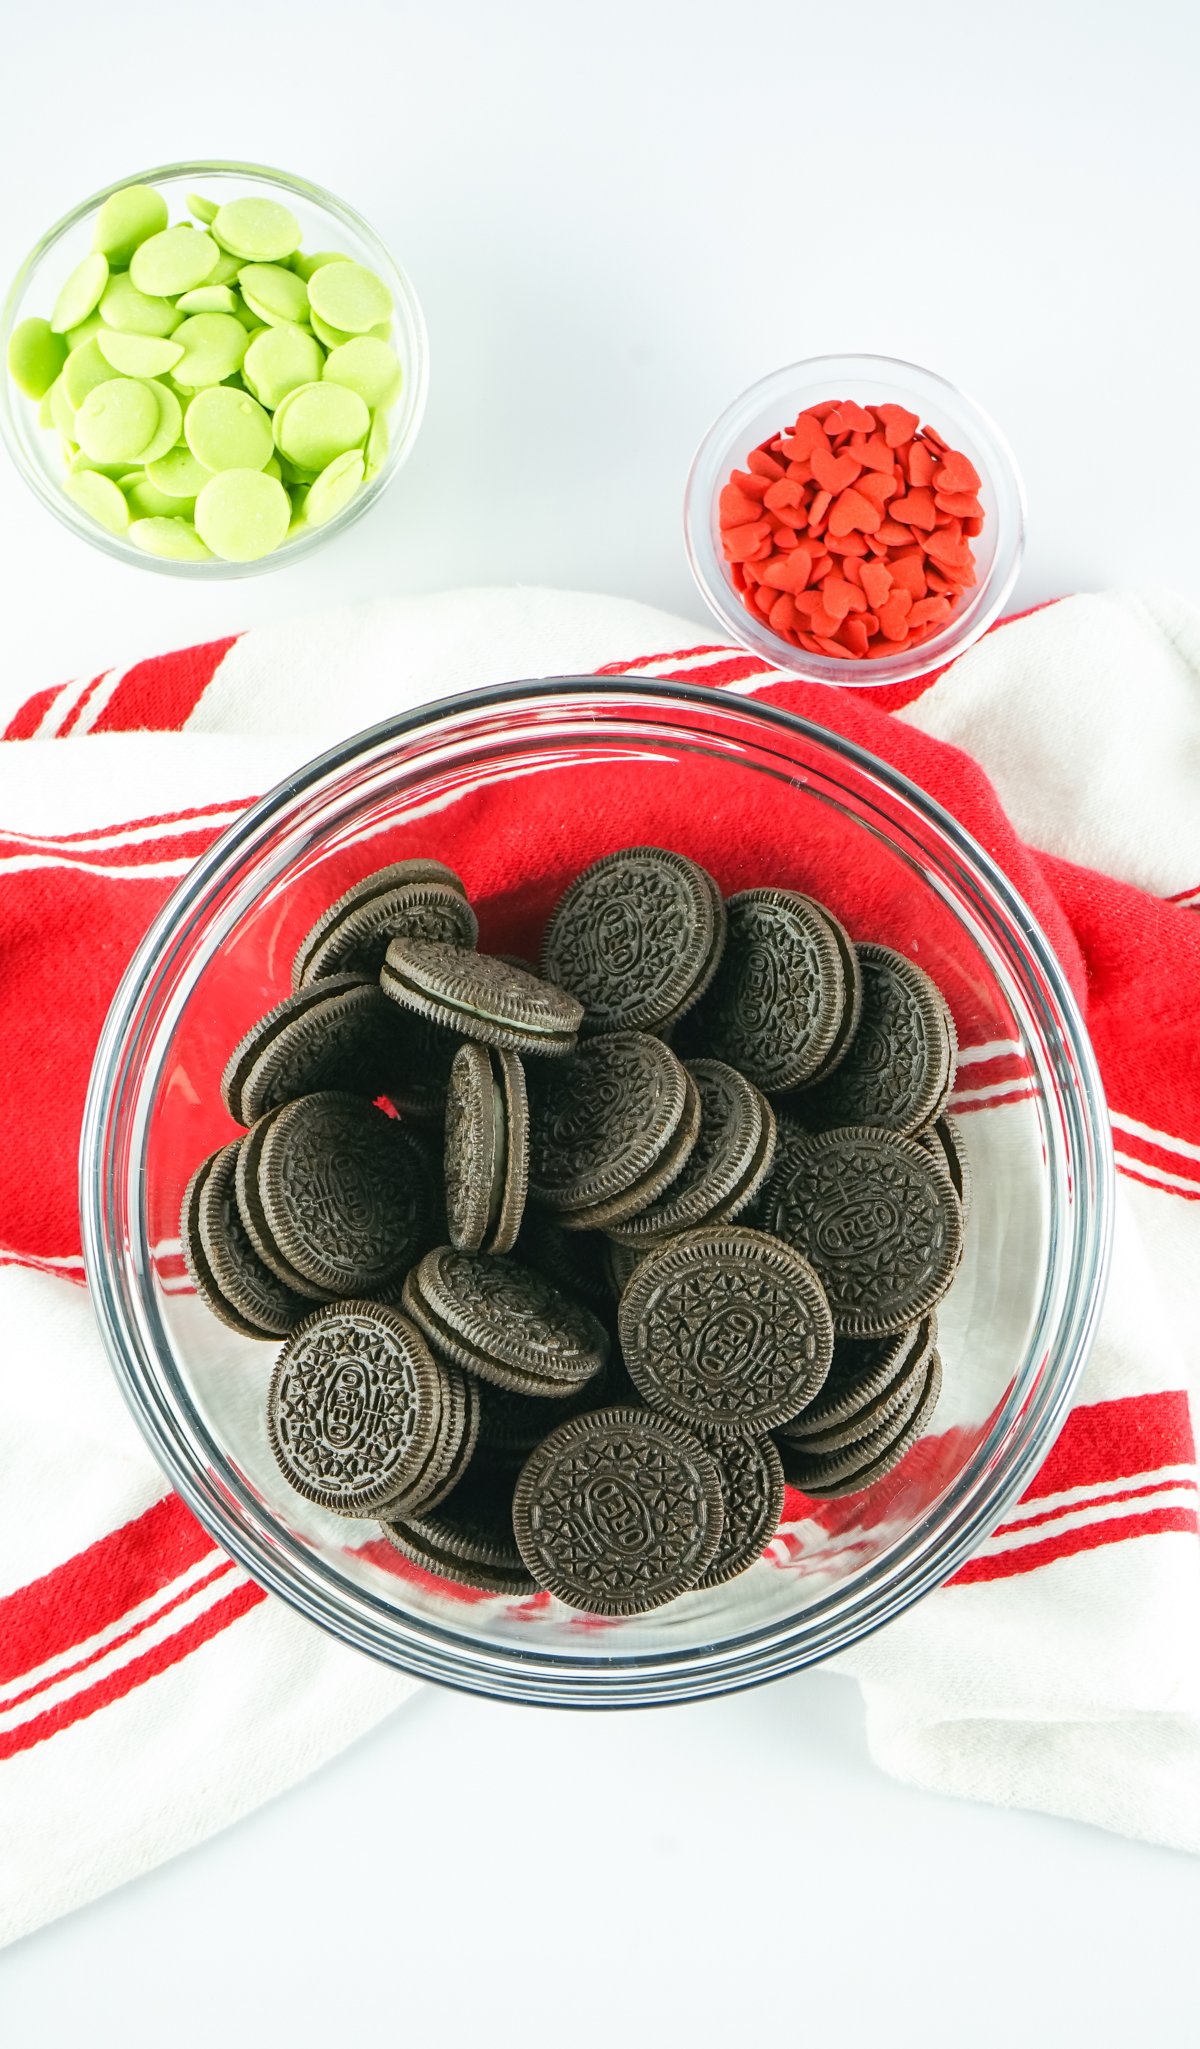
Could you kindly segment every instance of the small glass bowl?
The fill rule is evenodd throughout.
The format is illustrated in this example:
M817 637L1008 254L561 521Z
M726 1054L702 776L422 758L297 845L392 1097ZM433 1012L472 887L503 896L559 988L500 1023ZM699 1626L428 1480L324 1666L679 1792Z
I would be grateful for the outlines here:
M413 1673L503 1699L564 1705L637 1705L710 1696L778 1675L841 1650L945 1580L987 1536L1052 1442L1092 1336L1107 1273L1113 1168L1105 1102L1085 1029L1047 940L1009 882L955 820L891 768L834 734L770 707L687 684L593 678L515 684L421 708L346 742L253 806L197 863L156 919L117 992L95 1059L80 1153L84 1248L94 1307L121 1387L157 1459L209 1532L251 1575L343 1641ZM235 1135L217 1091L229 1048L286 991L295 948L322 909L354 880L418 851L456 866L478 908L484 948L535 956L548 910L568 879L601 851L651 839L708 862L726 892L765 880L815 891L860 935L895 944L928 967L952 1003L962 1043L958 1107L975 1189L963 1261L938 1314L945 1386L932 1429L889 1476L859 1496L817 1504L790 1494L780 1533L747 1574L643 1616L611 1621L575 1614L546 1595L490 1599L423 1574L385 1543L375 1526L310 1508L283 1480L266 1439L266 1391L277 1347L240 1338L219 1324L190 1290L179 1252L180 1198L197 1161Z
M692 572L704 598L732 640L774 667L813 682L867 688L903 682L945 665L975 642L1000 614L1016 580L1023 551L1026 513L1023 486L1012 452L996 425L973 401L940 376L903 360L869 354L811 358L778 370L744 391L709 428L694 459L685 491L685 542ZM791 645L745 607L733 584L722 550L718 514L718 496L734 468L744 468L750 452L786 427L809 405L848 398L865 405L897 403L912 411L970 459L980 475L985 524L973 543L979 578L940 633L917 646L880 659L828 658Z
M21 475L43 504L72 532L120 561L175 576L211 580L244 577L299 560L362 516L378 498L411 452L425 409L428 379L428 345L424 318L412 284L366 221L337 197L307 180L258 164L198 160L134 171L83 201L46 232L16 274L0 320L0 435ZM17 389L5 369L9 339L16 324L33 314L48 318L63 281L91 248L95 214L110 195L134 183L154 185L167 201L171 223L190 219L185 195L196 189L218 201L243 196L274 198L287 205L301 223L303 250L340 249L379 275L389 286L394 302L392 341L401 362L404 385L388 417L389 449L381 468L327 524L302 531L265 557L241 563L218 560L183 562L152 556L90 518L65 492L58 435L38 423L38 406Z

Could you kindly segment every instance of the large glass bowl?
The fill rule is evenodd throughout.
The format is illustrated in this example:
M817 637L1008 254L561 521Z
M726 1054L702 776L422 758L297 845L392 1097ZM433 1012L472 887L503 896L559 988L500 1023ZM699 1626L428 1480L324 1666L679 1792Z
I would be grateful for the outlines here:
M251 808L192 870L155 922L119 988L97 1054L81 1147L84 1245L96 1311L123 1391L158 1460L209 1531L258 1581L343 1640L411 1672L505 1699L560 1704L625 1705L702 1697L781 1674L844 1648L944 1581L990 1532L1054 1437L1091 1338L1107 1272L1112 1164L1104 1099L1083 1025L1046 939L1012 887L954 820L893 770L836 736L791 715L694 686L593 678L515 684L425 707L346 742ZM929 968L953 1006L963 1047L958 1103L975 1185L965 1258L940 1313L946 1388L931 1431L887 1478L859 1497L818 1504L789 1494L782 1531L748 1574L717 1590L691 1594L648 1616L606 1623L574 1614L548 1597L485 1599L422 1574L382 1542L375 1527L310 1508L283 1481L270 1454L263 1411L275 1346L239 1339L216 1322L188 1290L177 1239L181 1195L197 1160L233 1134L217 1091L226 1054L253 1019L286 992L293 951L321 908L361 875L419 849L458 867L479 909L484 947L533 954L547 909L569 876L599 853L633 841L666 844L708 863L725 890L765 881L812 890L858 935L893 943Z
M428 344L423 314L412 283L367 222L341 199L306 179L258 164L198 159L132 172L85 199L42 235L13 280L0 320L0 435L22 477L44 506L76 535L123 562L173 576L209 581L256 574L298 560L362 516L378 499L411 452L425 409L428 379ZM28 315L48 317L63 281L91 249L96 215L107 197L131 184L152 184L166 199L172 224L188 220L187 193L197 191L219 204L243 196L273 199L287 206L300 222L304 252L338 250L366 266L387 282L393 298L392 344L401 362L403 383L399 398L387 417L389 451L376 472L325 526L303 527L272 553L246 563L222 560L178 561L147 554L124 535L110 532L93 519L63 490L64 468L57 434L38 425L38 403L25 398L4 369L10 333Z

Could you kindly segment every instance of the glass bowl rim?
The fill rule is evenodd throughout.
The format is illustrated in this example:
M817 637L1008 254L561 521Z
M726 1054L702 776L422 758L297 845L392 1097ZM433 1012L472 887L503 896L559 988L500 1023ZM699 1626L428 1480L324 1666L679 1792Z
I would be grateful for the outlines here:
M842 351L800 359L763 375L737 394L714 419L695 449L684 490L684 542L690 570L705 603L738 645L785 673L806 681L868 691L906 682L943 666L976 643L998 617L1015 584L1023 557L1027 520L1027 501L1021 472L1006 436L986 409L972 395L946 377L910 360L871 352ZM795 649L754 620L729 587L709 530L715 491L699 504L700 474L774 390L782 394L816 374L860 376L862 366L873 366L918 397L922 388L943 393L969 416L992 466L992 472L1013 494L1015 518L1002 565L999 550L985 582L977 587L965 612L919 646L877 661L826 658Z
M1103 1087L1082 1016L1049 941L1012 882L952 814L895 768L856 743L795 713L696 684L637 678L563 676L499 684L426 703L362 731L316 757L248 808L194 864L156 916L121 978L98 1042L85 1105L79 1159L82 1238L87 1279L102 1338L121 1391L160 1467L207 1531L256 1581L345 1644L413 1675L490 1697L537 1705L630 1707L699 1699L765 1682L846 1650L949 1578L991 1532L1054 1440L1091 1345L1110 1265L1115 1171ZM443 724L547 700L615 696L646 707L687 705L803 738L876 780L941 833L990 898L1051 992L1056 1011L1063 1106L1070 1123L1079 1210L1056 1339L1027 1398L1015 1411L1011 1392L953 1490L965 1500L939 1508L936 1532L915 1528L863 1575L798 1615L708 1644L576 1662L561 1653L492 1645L424 1618L397 1615L367 1589L351 1586L279 1529L276 1517L189 1449L180 1402L165 1397L160 1358L148 1351L122 1311L121 1295L131 1272L110 1228L113 1158L109 1137L136 1110L139 1083L128 1074L138 1015L203 900L278 818L374 755ZM1037 1351L1047 1313L1045 1299L1015 1387Z
M17 473L43 506L72 534L125 565L198 581L232 580L282 567L312 553L323 541L349 526L374 504L407 460L419 434L428 401L429 339L423 308L408 273L365 217L340 197L314 181L276 167L237 159L197 159L163 164L128 173L80 201L45 230L17 268L0 310L0 438ZM116 193L131 185L215 175L246 176L299 196L356 234L388 268L399 312L412 331L413 357L404 367L410 391L407 432L390 446L381 469L331 520L262 557L244 564L217 560L182 562L143 553L120 534L113 534L75 510L66 494L49 486L39 467L29 461L18 434L16 405L25 395L16 393L3 362L22 297L32 275L56 244Z

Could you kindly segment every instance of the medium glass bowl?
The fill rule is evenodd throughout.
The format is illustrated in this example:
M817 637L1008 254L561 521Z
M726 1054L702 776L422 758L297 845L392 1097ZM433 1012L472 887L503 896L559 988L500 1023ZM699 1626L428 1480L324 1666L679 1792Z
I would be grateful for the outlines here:
M123 978L97 1050L80 1156L84 1247L96 1311L122 1390L161 1465L210 1533L260 1582L341 1639L410 1672L504 1699L568 1705L641 1705L710 1695L776 1676L843 1649L939 1584L979 1546L1045 1453L1062 1418L1097 1318L1108 1260L1113 1162L1102 1090L1083 1024L1045 936L1003 875L951 817L892 769L835 735L775 709L689 685L593 678L513 684L422 708L346 742L253 806L196 865L161 912ZM283 1480L268 1448L264 1401L276 1347L237 1338L191 1294L178 1250L181 1194L198 1160L234 1134L217 1091L227 1053L251 1022L286 992L295 947L326 903L374 868L420 850L458 867L479 910L484 948L534 954L546 913L567 879L600 853L635 841L665 844L708 863L725 891L766 881L814 891L860 936L889 942L921 961L948 995L963 1045L958 1104L975 1186L965 1256L939 1315L946 1384L933 1429L881 1483L855 1498L817 1504L790 1493L780 1534L749 1572L721 1589L692 1593L647 1616L605 1622L573 1613L547 1596L489 1599L422 1574L382 1541L375 1526L310 1508Z
M374 504L411 452L425 409L428 379L428 344L423 314L411 282L366 221L337 197L305 179L258 164L197 160L134 171L81 202L44 234L16 274L0 319L0 435L23 478L43 504L71 531L115 558L138 567L195 580L243 577L296 561L351 524ZM64 279L91 249L95 215L108 196L134 183L152 184L166 198L171 223L189 219L185 195L196 188L219 203L240 196L268 197L285 203L300 221L304 251L340 249L387 281L394 303L392 342L402 365L403 383L399 398L387 417L390 448L380 469L327 524L302 531L268 555L248 562L170 560L150 555L93 520L65 493L59 436L38 424L38 402L26 399L4 368L13 327L31 314L48 318Z
M811 681L850 687L875 687L902 682L945 665L975 642L999 616L1015 583L1023 553L1026 515L1023 487L1013 454L996 425L971 399L935 373L899 359L865 354L815 357L778 370L745 390L718 418L699 445L686 486L684 516L686 552L699 589L731 639L775 667ZM896 403L915 413L972 461L980 477L984 530L973 542L979 578L940 632L917 646L880 659L828 658L791 645L745 607L734 586L723 554L718 519L718 496L734 468L743 468L751 451L786 427L808 406L832 399L852 399L864 405Z

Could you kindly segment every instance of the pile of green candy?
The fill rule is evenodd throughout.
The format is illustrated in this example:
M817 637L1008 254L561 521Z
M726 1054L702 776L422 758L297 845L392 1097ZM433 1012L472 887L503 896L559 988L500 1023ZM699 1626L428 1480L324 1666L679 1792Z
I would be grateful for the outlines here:
M63 442L66 492L99 524L154 555L182 562L256 560L299 532L328 523L380 467L387 453L387 414L401 391L402 367L390 340L393 303L384 280L341 252L300 253L301 227L288 208L271 198L248 196L218 204L193 193L186 202L195 220L169 225L166 200L151 186L133 184L111 195L98 210L92 251L65 280L49 320L29 317L14 328L7 357L11 376Z

